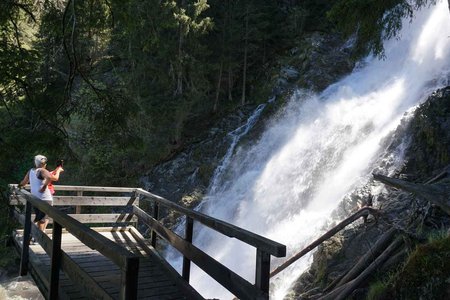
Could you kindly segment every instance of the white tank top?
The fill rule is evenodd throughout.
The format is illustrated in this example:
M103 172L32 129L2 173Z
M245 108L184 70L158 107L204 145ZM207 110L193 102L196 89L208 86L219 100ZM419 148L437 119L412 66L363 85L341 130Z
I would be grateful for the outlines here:
M39 179L37 176L37 170L39 169L31 169L29 173L29 177L31 189L31 194L37 197L42 200L47 201L53 201L53 198L49 189L47 187L43 193L41 193L40 190L44 183L45 179Z

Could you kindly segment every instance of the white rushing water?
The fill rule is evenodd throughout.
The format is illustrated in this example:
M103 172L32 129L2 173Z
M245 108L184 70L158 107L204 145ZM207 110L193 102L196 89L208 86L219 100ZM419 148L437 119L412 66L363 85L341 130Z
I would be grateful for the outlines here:
M215 179L202 207L203 212L287 245L288 257L319 236L325 223L344 196L368 180L372 166L382 151L380 141L391 133L398 125L404 113L422 101L432 91L448 83L450 39L450 16L446 1L441 1L437 5L419 12L412 23L405 21L400 40L388 41L385 45L387 60L367 58L359 69L318 95L313 95L298 91L292 98L289 104L255 144L245 149L237 149L234 155L227 158L226 170L220 169L221 176ZM254 284L255 252L254 248L196 225L194 244ZM282 299L295 279L308 267L312 257L308 256L297 262L271 281L271 299ZM197 268L193 267L190 283L204 296L209 298L232 299L230 294ZM273 267L283 260L272 260Z

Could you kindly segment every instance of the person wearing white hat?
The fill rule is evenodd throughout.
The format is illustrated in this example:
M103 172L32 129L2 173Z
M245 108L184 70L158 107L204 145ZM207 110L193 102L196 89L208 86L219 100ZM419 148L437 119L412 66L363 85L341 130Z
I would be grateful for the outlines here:
M35 196L41 200L46 202L51 205L53 204L53 197L50 191L47 187L52 181L58 181L59 179L60 173L64 171L62 167L58 168L54 174L53 174L46 169L47 162L47 158L42 155L35 155L34 160L35 168L30 169L27 173L24 178L19 185L19 188L29 183L31 188L31 194ZM38 226L41 231L45 231L48 223L48 219L45 213L34 207L35 213L35 217L34 221Z

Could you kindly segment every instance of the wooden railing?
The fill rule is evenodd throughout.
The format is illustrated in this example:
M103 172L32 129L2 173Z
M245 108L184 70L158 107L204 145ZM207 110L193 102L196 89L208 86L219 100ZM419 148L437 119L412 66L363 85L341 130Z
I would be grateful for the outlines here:
M11 204L25 203L25 216L21 215L16 210L14 213L16 217L24 226L20 271L20 276L28 273L29 249L29 241L32 233L34 237L51 258L51 264L48 299L58 299L59 289L59 276L60 268L74 282L86 288L95 299L112 299L100 285L94 280L61 249L61 240L62 228L68 231L82 243L96 250L116 264L121 269L121 283L119 299L137 299L137 276L139 268L139 258L131 252L86 226L71 216L66 214L35 197L25 189L18 189L16 185L10 185L11 193ZM53 227L51 239L35 225L31 221L32 206L36 207L53 219ZM135 189L84 187L75 187L55 186L57 190L78 191L127 192L133 192ZM64 200L55 200L54 205L71 205L75 204L94 205L85 198L78 196L73 202L67 202L68 198L54 197ZM95 200L105 203L117 205L125 203L124 198L115 203L114 196ZM126 203L132 205L136 197L134 192ZM93 222L95 217L91 215L85 222ZM95 223L102 223L97 220Z
M74 262L60 249L60 231L63 226L83 243L97 250L115 262L122 270L122 286L121 299L132 299L136 297L137 272L138 265L136 259L131 253L82 224L82 223L141 222L147 225L151 230L150 244L155 248L158 236L166 241L183 255L182 277L189 282L191 261L240 299L269 299L270 261L271 256L280 257L286 257L286 246L228 223L189 209L142 189L136 188L95 187L81 186L55 186L55 190L76 193L76 195L54 197L53 206L76 206L75 214L66 215L55 208L41 201L24 190L18 190L16 185L10 185L13 192L11 204L26 203L26 216L21 216L16 212L16 217L24 222L24 240L29 239L31 227L36 238L49 254L55 253L55 266L52 262L53 276L57 277L55 271L61 266L71 279L79 277L84 278L86 274L80 269L74 266ZM234 272L192 244L194 222L198 222L226 236L237 239L256 248L256 259L255 284L251 283ZM185 236L181 237L166 227L160 221L160 206L174 211L186 217ZM31 224L31 205L35 206L53 219L54 235L55 243L39 230L36 225ZM118 214L80 214L82 206L93 206L105 205L111 206L124 205L128 213L123 212ZM86 196L87 192L94 193L130 193L132 197ZM99 298L107 298L104 292L93 280L89 284L90 290L95 290ZM22 253L22 265L26 273L28 247L25 242ZM150 203L152 208L151 215L138 206L139 201ZM50 286L57 289L54 282Z
M141 189L136 189L136 195L141 197L141 201L151 201L153 204L153 211L151 216L138 207L133 205L133 213L137 215L139 220L143 222L152 229L151 244L156 247L157 235L165 240L182 254L184 258L183 262L182 277L189 282L190 268L191 261L199 267L232 293L240 299L268 299L269 295L270 265L270 256L281 257L286 256L286 246L263 237L223 221L219 220L198 212L188 209L161 197ZM194 221L198 222L209 227L214 230L229 237L238 239L247 244L254 246L256 249L256 259L255 284L252 284L192 244ZM186 216L185 238L183 238L165 227L158 221L160 205L166 207Z

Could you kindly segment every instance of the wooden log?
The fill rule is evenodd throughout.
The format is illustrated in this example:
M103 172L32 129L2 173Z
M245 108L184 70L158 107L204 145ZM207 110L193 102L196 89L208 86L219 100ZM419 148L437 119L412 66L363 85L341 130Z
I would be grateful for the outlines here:
M395 252L398 247L402 245L403 241L401 238L396 238L383 252L383 253L376 258L360 275L351 281L339 287L323 297L319 298L321 300L343 300L348 298L353 291L357 288L375 271L380 268L383 263Z
M214 218L193 210L188 209L166 199L151 193L142 189L136 189L136 193L143 195L143 200L150 199L157 202L166 207L170 208L195 220L229 237L235 238L264 251L276 257L284 257L286 254L286 246L251 232L228 223Z
M319 238L313 242L305 248L291 257L285 262L279 266L270 273L270 278L276 275L285 269L293 263L308 253L316 247L339 232L341 230L347 226L363 216L370 214L375 215L375 216L379 214L378 210L371 207L363 207L355 213L350 216L342 221L334 227Z
M443 211L450 215L450 186L436 184L432 185L428 185L415 183L411 183L403 180L393 178L378 174L373 174L374 179L378 181L382 182L388 185L399 188L406 191L417 195L440 207Z
M220 263L201 250L177 235L162 225L152 217L147 214L141 209L135 206L133 208L134 213L139 216L140 220L158 233L158 235L171 244L176 249L198 266L214 279L236 296L241 299L266 299L266 295L260 290L250 283Z
M373 246L363 257L361 257L352 269L336 284L337 287L342 285L355 278L387 247L388 243L391 243L392 239L394 238L397 231L395 228L391 228L380 237Z

